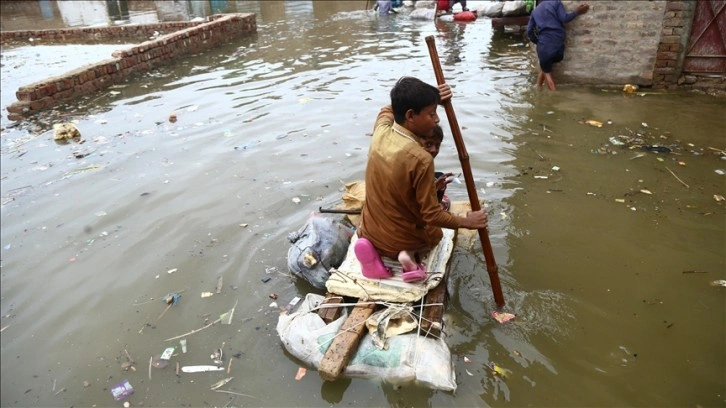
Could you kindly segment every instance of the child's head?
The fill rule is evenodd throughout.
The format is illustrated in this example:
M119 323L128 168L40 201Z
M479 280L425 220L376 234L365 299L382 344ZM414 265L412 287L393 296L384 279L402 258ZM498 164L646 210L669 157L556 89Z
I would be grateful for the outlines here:
M436 111L437 107L441 100L438 88L430 85L414 77L401 77L390 92L392 109L396 123L404 127L419 137L426 138L432 136L433 129L439 121Z
M432 136L425 138L421 138L422 147L434 158L438 155L443 138L443 130L440 125L437 124L434 128Z

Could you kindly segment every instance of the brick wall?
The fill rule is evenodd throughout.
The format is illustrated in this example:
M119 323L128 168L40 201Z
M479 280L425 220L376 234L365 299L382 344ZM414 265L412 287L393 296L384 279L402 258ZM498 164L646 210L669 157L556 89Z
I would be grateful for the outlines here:
M227 14L211 16L208 23L171 23L191 26L142 43L128 49L114 52L112 58L88 65L55 77L20 87L16 93L18 101L8 106L8 119L19 120L68 100L103 89L132 75L149 70L179 56L198 52L231 40L256 33L256 20L254 14ZM124 27L114 27L55 30L39 30L35 32L46 38L63 38L67 41L98 40L98 36L115 35ZM134 33L142 33L145 38L149 32L159 31L160 24L154 24L141 28L133 28ZM3 37L15 38L17 32L3 32ZM25 42L28 38L28 32L23 31Z
M683 63L691 31L696 3L692 0L602 0L589 2L591 8L588 13L580 16L566 25L567 35L565 57L561 63L555 65L553 74L556 83L577 83L602 86L621 86L628 83L646 87L661 88L698 88L716 92L726 90L726 75L696 76L683 74ZM563 0L566 9L571 12L584 1Z
M654 72L653 85L660 88L676 85L678 79L682 70L687 44L691 30L695 2L691 1L671 0L667 2L666 9L663 20L661 39L657 49Z
M198 26L204 22L167 22L163 23L120 26L100 27L55 29L31 30L6 31L0 32L0 44L5 45L25 44L30 40L42 43L94 43L98 42L105 43L121 42L127 40L143 40L152 36L155 32L166 34L186 28Z
M656 52L660 45L667 0L646 1L636 0L622 0L620 1L591 1L589 12L578 17L566 25L567 31L565 58L560 64L555 65L553 76L557 83L586 83L596 85L620 85L628 83L649 86L654 83L654 69L656 62ZM574 11L582 1L562 1L568 11Z

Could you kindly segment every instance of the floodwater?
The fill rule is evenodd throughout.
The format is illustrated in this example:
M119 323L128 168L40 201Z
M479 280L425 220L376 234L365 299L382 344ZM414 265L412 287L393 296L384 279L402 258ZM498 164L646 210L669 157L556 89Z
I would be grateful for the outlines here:
M364 2L225 2L258 15L258 35L187 58L27 122L2 121L1 406L116 406L109 389L127 378L136 392L128 400L135 406L552 406L724 406L726 402L726 289L710 283L726 278L726 202L716 199L725 195L726 99L694 93L628 95L594 88L561 86L556 93L533 89L534 67L520 35L495 33L486 19L467 24L408 20L405 14L383 19L364 11ZM477 189L489 212L491 240L512 322L499 324L489 316L495 308L480 243L463 239L452 257L447 329L458 385L456 393L438 392L410 384L397 387L374 380L356 379L324 383L313 369L298 382L294 378L301 363L286 353L275 331L278 313L268 295L277 294L280 306L315 289L290 277L286 269L287 235L301 227L312 210L337 204L344 183L363 178L372 123L396 79L407 74L435 83L424 37L434 35L447 82L454 88L453 104L468 151ZM30 70L50 76L59 73L44 53L66 60L84 52L71 47L68 54L29 46L2 50L2 109ZM203 327L237 304L231 325L214 325L187 337L188 353L174 356L168 368L149 371L149 359L178 342L164 340ZM210 354L221 346L231 372L175 375L175 361L185 365L211 364ZM442 108L440 112L447 137L435 165L443 171L459 172L460 164ZM75 120L86 143L59 145L52 141L51 124ZM221 389L245 395L212 392L209 386L226 377L235 378ZM464 184L449 187L451 200L467 200ZM165 311L164 294L182 292L179 304ZM627 147L633 144L668 147L670 154ZM511 371L506 378L492 375L488 362ZM200 292L215 291L219 276L223 278L222 293L202 299ZM122 371L127 350L136 370ZM590 119L605 123L601 128L582 123ZM101 60L111 52L97 49ZM173 111L179 121L167 121Z

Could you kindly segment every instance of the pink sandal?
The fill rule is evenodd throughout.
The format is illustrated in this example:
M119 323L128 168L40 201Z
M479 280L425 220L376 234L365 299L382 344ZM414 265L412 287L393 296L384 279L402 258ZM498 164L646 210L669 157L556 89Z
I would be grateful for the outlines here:
M356 256L361 265L362 274L367 278L376 279L383 279L393 277L393 272L383 264L380 256L371 242L365 238L360 238L355 242L354 251Z
M419 264L417 269L410 271L403 271L402 274L403 281L408 283L413 282L424 280L428 277L427 273L423 264Z

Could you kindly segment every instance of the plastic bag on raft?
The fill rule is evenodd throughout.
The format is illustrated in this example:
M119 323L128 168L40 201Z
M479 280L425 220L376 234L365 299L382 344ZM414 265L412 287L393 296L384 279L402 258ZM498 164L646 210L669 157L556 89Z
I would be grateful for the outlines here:
M288 267L291 273L304 279L318 289L325 289L325 284L330 274L330 268L340 266L346 255L354 229L336 220L316 214L313 214L299 231L289 234L288 239L292 245L289 250L287 259Z
M457 385L450 352L443 338L427 338L414 333L393 336L386 339L387 348L382 350L377 347L370 335L364 335L360 342L357 350L341 375L346 377L377 379L396 384L415 382L433 389L455 392ZM285 349L292 355L308 365L318 368L327 350L348 316L347 312L344 308L341 317L327 325L314 309L323 302L324 297L316 294L307 294L299 309L292 314L282 313L279 318L276 329Z

